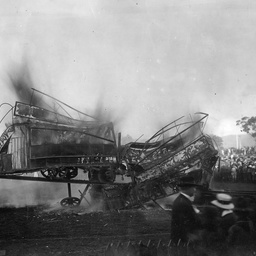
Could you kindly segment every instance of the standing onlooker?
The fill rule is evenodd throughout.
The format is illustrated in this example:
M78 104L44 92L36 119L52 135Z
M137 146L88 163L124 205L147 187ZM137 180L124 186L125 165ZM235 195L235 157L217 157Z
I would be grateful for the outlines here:
M207 205L202 209L202 223L201 240L202 246L204 250L209 254L206 255L212 255L210 252L217 252L213 254L214 255L218 255L217 253L221 240L219 236L219 215L218 210L215 206Z
M252 173L252 182L256 181L256 168L255 161L253 166Z
M230 227L234 225L236 223L237 217L234 213L233 211L234 207L234 205L232 202L232 198L229 194L220 193L216 195L216 200L213 200L211 203L216 206L219 211L219 228L218 233L220 244L219 242L218 249L218 255L221 256L228 255L228 239L229 231Z
M237 171L239 175L239 180L240 182L244 182L245 180L245 173L242 162L239 160L237 162L237 167L238 165L237 170Z
M197 240L197 236L196 231L200 229L201 225L197 210L193 206L192 204L194 200L195 188L197 186L193 177L191 176L185 176L180 179L179 187L180 189L180 194L174 201L172 209L171 230L171 237L172 241L176 244L179 242L186 243Z
M236 222L233 226L230 227L229 232L228 239L227 239L229 247L230 253L230 255L235 256L245 255L244 254L246 248L246 252L248 256L248 250L249 252L251 246L255 241L255 236L254 238L255 230L253 222L250 217L250 214L253 210L248 207L248 203L246 199L242 197L239 197L236 203L236 206L234 210L238 218ZM251 255L253 255L253 251L251 251Z
M237 181L237 168L235 164L234 163L231 167L231 171L232 181L235 182Z
M248 206L247 200L242 197L239 197L237 201L236 206L234 210L237 216L237 220L235 224L230 227L229 231L228 242L233 245L245 245L245 244L250 242L250 240L251 236L254 231L254 225L251 219L250 218L250 214L251 210Z
M230 195L222 193L220 193L216 195L216 200L213 200L211 203L216 206L219 210L220 216L220 221L219 225L222 237L224 238L222 239L226 239L228 235L229 228L236 223L237 217L235 213L233 212L234 206L234 205L232 202L232 198Z
M249 181L252 182L253 180L253 176L255 171L255 167L253 161L250 161L247 167L247 169L249 177Z

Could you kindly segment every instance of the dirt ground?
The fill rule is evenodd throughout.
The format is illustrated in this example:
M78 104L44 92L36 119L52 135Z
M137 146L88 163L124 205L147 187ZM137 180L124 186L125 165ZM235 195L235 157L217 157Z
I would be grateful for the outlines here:
M2 208L0 212L0 255L29 255L33 256L50 255L103 255L108 244L112 242L127 241L140 241L145 242L162 239L164 241L169 240L170 222L170 214L162 210L137 210L113 212L102 212L84 213L84 209L79 208L73 209L49 209L48 207L38 206L37 207L9 208Z
M63 208L59 206L39 205L40 206L12 207L6 207L0 208L0 255L35 256L57 255L92 256L103 256L108 244L113 243L132 241L141 242L147 244L149 240L156 243L160 240L164 243L168 244L170 235L170 229L171 211L165 210L159 208L139 210L103 211L88 212L87 209L81 206L76 208Z

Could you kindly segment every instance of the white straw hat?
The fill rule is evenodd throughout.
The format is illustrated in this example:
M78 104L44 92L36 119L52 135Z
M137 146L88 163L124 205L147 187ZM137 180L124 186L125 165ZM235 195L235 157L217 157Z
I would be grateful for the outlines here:
M216 195L217 200L213 200L211 203L216 206L222 209L229 210L234 209L234 204L232 202L232 197L230 195L222 193L220 193Z

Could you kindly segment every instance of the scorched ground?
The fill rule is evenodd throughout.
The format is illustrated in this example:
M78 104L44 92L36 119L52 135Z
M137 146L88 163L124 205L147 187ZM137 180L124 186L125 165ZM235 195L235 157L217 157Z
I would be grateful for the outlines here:
M132 210L109 212L98 211L98 212L85 213L83 209L79 208L73 209L54 209L43 206L32 207L12 208L2 208L0 212L0 240L0 255L24 255L28 256L59 255L84 255L88 256L93 255L103 255L107 245L111 242L126 241L141 241L146 243L149 239L157 241L161 239L168 242L170 227L170 215L168 211L164 211L160 209L142 210Z

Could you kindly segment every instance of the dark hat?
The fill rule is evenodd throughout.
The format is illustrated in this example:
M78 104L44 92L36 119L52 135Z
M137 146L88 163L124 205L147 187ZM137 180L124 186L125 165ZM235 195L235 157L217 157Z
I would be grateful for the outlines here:
M177 185L180 187L192 187L201 186L197 184L196 185L194 177L188 175L186 176L181 177L179 183Z

